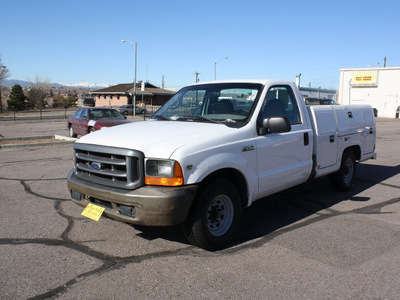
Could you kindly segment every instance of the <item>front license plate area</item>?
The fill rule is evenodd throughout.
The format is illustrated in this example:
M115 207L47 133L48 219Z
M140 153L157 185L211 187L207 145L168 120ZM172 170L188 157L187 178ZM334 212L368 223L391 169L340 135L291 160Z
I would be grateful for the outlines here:
M95 221L98 221L100 218L105 209L106 208L102 207L89 203L81 214L82 215L91 219Z

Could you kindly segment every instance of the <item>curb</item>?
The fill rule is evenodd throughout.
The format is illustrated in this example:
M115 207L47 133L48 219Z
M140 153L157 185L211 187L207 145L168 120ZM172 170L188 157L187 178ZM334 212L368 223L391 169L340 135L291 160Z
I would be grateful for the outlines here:
M9 149L28 148L33 148L47 146L51 146L66 145L75 143L76 139L78 138L74 138L57 135L53 135L51 136L42 136L30 137L8 138L1 138L0 141L30 141L42 139L51 139L60 140L59 142L49 141L50 142L30 143L12 144L0 145L0 149L3 150Z

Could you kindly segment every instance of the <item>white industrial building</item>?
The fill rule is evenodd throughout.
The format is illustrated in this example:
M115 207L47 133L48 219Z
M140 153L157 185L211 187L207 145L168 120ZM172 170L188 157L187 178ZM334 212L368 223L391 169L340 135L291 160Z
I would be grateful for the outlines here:
M396 115L396 110L400 105L400 67L385 67L383 68L370 68L348 69L340 69L340 81L338 103L341 104L369 104L377 111L376 115L380 117L385 117L394 118Z

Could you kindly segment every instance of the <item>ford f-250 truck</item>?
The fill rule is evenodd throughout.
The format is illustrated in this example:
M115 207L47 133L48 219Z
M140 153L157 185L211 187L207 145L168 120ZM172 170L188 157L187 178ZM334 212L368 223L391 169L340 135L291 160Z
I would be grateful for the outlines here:
M180 90L147 121L106 128L83 137L74 144L74 166L68 176L68 187L74 202L84 207L90 204L102 207L106 216L133 224L159 226L182 224L186 236L191 243L203 248L213 250L226 246L233 239L240 222L242 210L250 205L256 200L324 175L329 175L334 186L340 190L348 190L353 185L357 163L376 157L375 151L376 131L372 108L367 105L343 106L306 106L298 89L292 82L279 80L236 80L193 84Z

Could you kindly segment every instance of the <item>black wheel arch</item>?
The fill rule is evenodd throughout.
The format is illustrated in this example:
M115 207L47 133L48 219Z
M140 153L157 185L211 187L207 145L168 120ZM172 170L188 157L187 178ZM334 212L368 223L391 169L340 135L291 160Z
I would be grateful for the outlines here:
M205 178L202 181L199 185L199 188L197 192L199 195L205 187L211 182L218 180L223 179L227 180L233 183L238 190L240 195L242 209L248 206L248 186L247 181L245 177L239 170L231 168L224 168L226 169L221 169L214 172L210 174Z
M361 158L361 149L359 145L353 145L348 147L343 150L341 159L342 159L345 152L348 151L352 151L355 156L357 163Z

